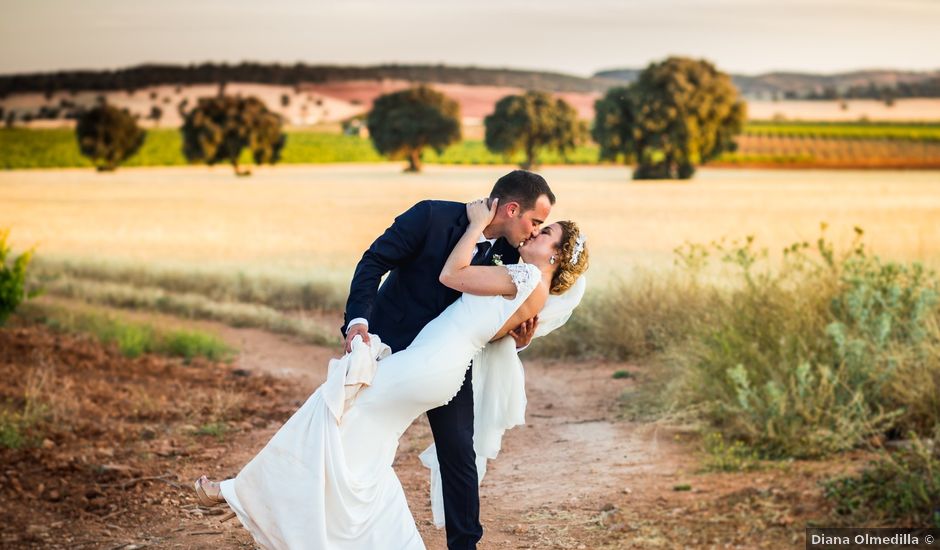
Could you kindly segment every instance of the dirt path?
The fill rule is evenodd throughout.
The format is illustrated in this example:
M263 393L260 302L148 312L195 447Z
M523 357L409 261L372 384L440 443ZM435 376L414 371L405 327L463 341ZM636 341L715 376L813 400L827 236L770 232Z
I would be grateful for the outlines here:
M527 424L507 432L499 459L492 461L481 491L481 513L485 534L480 548L597 548L595 544L584 545L607 534L598 520L613 501L626 494L642 496L679 475L682 462L671 437L649 427L618 420L618 399L631 380L613 380L611 374L623 365L596 363L569 364L527 360ZM203 322L242 350L236 364L241 368L286 377L312 390L325 378L327 362L336 350L296 343L290 339L256 330L236 329ZM400 445L395 465L421 532L429 548L445 548L444 532L432 526L428 474L417 456L433 440L423 415L408 429ZM219 525L214 521L181 517L178 525L160 535L169 546L200 547L214 545L251 547L250 538L235 520ZM225 442L214 467L192 462L181 474L187 479L204 470L217 477L232 475L261 448L279 426L272 424ZM194 532L214 533L196 536Z

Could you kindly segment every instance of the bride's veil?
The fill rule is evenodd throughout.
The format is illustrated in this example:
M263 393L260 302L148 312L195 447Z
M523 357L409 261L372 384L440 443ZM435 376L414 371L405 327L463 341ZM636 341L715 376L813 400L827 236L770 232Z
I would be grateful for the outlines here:
M572 314L574 309L579 305L584 295L586 287L586 278L582 274L568 291L558 295L550 295L538 317L538 325L534 337L536 338L544 336L565 324Z

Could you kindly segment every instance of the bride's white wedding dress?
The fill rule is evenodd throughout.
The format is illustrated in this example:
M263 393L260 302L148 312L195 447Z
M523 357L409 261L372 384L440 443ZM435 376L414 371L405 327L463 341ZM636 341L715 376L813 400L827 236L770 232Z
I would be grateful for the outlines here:
M410 347L393 354L374 335L370 347L356 339L351 354L331 361L327 379L234 479L222 481L222 495L258 544L269 549L425 549L392 465L401 435L420 414L450 401L458 392L473 358L474 438L479 478L485 471L486 459L496 457L504 430L523 421L525 404L522 367L516 356L514 341L507 337L487 347L488 342L527 299L542 277L534 265L521 263L505 266L517 288L515 297L463 295L423 328ZM436 525L444 524L436 458L433 447L422 453L422 461L432 469L432 502Z

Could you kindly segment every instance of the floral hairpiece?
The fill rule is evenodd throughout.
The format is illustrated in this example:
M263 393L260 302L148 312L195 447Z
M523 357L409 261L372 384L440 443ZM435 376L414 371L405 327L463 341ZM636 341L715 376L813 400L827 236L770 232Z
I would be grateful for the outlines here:
M586 239L583 235L579 234L577 238L575 243L574 250L571 257L571 265L577 264L581 254L583 250Z

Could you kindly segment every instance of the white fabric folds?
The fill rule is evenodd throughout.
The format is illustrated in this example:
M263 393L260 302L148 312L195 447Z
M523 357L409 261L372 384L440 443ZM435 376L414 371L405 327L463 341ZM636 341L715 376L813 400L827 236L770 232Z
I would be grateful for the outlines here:
M487 469L487 461L496 458L501 448L502 437L506 430L525 423L526 400L524 369L516 351L513 338L507 337L496 342L490 343L473 357L472 376L474 403L474 446L478 479L481 484ZM539 322L534 337L542 337L565 324L584 296L586 285L585 277L581 275L572 288L560 295L550 295L539 317ZM435 446L432 444L419 455L422 462L430 471L431 503L434 525L440 529L445 526L441 474Z
M356 462L347 460L346 452L377 452L376 448L346 448L340 426L345 413L363 388L371 384L377 367L376 360L387 356L391 350L376 336L371 334L371 345L367 346L361 339L354 340L351 353L330 362L327 379L236 477L222 482L222 494L241 522L263 548L274 550L320 549L358 550L369 548L384 548L390 540L398 549L425 550L398 479L391 467L355 467Z
M377 362L391 354L391 348L383 343L378 335L370 335L370 342L368 346L364 343L362 337L357 335L351 343L352 352L338 359L330 359L327 378L322 387L323 397L328 407L338 423L341 423L343 414L351 405L363 387L371 384L377 369Z

